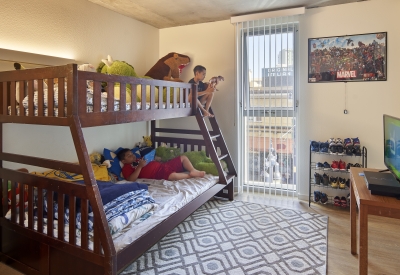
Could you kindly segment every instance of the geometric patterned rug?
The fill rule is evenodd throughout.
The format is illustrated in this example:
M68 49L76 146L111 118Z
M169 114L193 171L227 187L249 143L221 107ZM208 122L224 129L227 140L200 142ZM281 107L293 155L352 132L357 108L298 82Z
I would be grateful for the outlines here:
M160 275L224 274L235 275L266 274L326 274L327 246L327 233L328 217L323 215L239 201L210 200L206 203L144 254L140 258L125 269L121 274Z

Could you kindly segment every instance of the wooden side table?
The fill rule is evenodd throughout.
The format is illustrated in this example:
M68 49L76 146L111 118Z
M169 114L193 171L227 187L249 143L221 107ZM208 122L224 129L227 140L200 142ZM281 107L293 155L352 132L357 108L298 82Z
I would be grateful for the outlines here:
M359 274L368 274L368 215L374 215L400 219L400 201L393 197L373 195L370 192L367 187L364 176L360 176L359 173L366 171L380 171L376 169L358 168L351 167L350 172L350 178L351 182L350 193L350 208L351 230L351 254L357 254L357 239L356 216L356 204L359 209Z

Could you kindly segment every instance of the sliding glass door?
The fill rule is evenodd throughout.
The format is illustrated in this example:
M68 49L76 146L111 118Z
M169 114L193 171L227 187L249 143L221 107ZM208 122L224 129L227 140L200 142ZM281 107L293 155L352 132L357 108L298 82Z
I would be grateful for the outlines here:
M242 22L236 26L237 33L237 46L238 90L239 130L240 170L239 191L261 192L271 194L280 194L290 196L296 195L296 149L295 145L296 131L296 79L295 75L296 55L296 45L297 23L289 17Z

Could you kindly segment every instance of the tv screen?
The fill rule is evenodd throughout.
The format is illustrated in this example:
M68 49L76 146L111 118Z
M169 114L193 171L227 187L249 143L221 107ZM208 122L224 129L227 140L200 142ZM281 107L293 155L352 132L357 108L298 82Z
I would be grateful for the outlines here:
M383 115L384 131L384 161L385 165L394 175L400 181L400 119L387 115Z

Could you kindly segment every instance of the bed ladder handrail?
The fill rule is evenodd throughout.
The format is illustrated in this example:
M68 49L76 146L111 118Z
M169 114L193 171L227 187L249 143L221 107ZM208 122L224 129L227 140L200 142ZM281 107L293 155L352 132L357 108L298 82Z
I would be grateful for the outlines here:
M224 138L219 126L215 115L210 106L209 112L215 116L206 118L209 119L212 129L210 131L205 121L205 118L200 110L196 113L196 118L203 136L205 142L209 150L209 154L216 166L218 171L220 183L228 184L232 178L237 176L236 168L235 167L230 154ZM225 174L222 166L220 160L224 160L227 164L228 172L229 173ZM221 155L218 155L217 148L220 148ZM212 140L215 139L215 141Z

